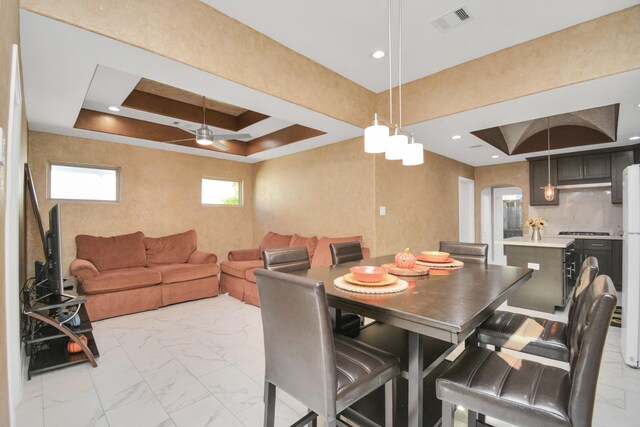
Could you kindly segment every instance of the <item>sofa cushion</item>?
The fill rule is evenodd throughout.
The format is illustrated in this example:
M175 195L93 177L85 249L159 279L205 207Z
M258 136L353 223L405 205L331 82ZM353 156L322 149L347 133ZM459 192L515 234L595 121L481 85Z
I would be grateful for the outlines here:
M185 232L167 236L155 238L147 237L144 238L144 244L146 251L147 261L149 265L156 264L173 264L186 263L190 255L197 249L197 238L195 230L190 230Z
M301 236L297 234L294 234L290 242L289 246L291 247L306 246L309 258L311 259L314 255L317 245L319 239L315 236L307 237Z
M222 272L227 274L238 278L245 279L247 270L256 268L260 268L264 266L263 260L251 260L249 261L224 261L220 264L220 268Z
M107 237L101 237L86 235L77 235L75 239L77 248L77 258L88 260L100 271L105 270L111 270L132 267L144 267L147 261L145 251L144 240L144 234L140 232L130 234Z
M149 268L161 273L162 283L172 283L183 282L207 277L216 276L219 272L219 267L215 264L163 264L159 265L150 265Z
M87 279L82 282L82 288L86 294L99 294L134 289L154 285L158 285L161 281L161 276L159 272L145 267L129 267L131 268L115 269L102 271L100 277Z
M321 237L318 241L314 255L311 264L312 269L315 267L328 266L332 265L332 261L330 249L330 243L337 243L353 241L358 241L362 246L362 236L352 236L350 237Z
M262 259L262 253L265 249L278 248L289 247L293 235L283 235L272 232L268 232L264 237L259 247L259 258Z

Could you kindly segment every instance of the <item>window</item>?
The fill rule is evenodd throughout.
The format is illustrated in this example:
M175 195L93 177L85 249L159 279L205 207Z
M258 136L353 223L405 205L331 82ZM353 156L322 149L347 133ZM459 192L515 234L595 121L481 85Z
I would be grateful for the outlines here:
M241 182L227 180L202 178L202 196L201 198L202 204L209 205L217 205L242 206L242 187Z
M74 200L101 201L118 201L119 197L119 168L112 168L89 166L76 166L52 163L50 166L50 187L49 195L51 199Z

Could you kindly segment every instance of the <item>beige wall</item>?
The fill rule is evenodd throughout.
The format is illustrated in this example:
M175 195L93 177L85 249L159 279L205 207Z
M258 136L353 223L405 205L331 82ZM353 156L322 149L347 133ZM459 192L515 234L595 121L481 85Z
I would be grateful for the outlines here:
M285 234L296 233L307 236L311 235L336 237L340 236L363 235L364 245L373 249L375 229L374 218L374 190L375 186L374 157L364 153L362 137L346 141L263 162L255 166L255 182L254 247L258 244L266 232L273 231Z
M41 214L46 228L48 223L47 212L55 202L46 198L47 166L49 161L59 161L83 164L114 166L121 167L120 181L121 185L120 203L72 202L61 202L62 214L63 254L66 268L75 256L76 250L74 238L78 234L86 234L106 236L142 231L149 236L160 236L184 231L193 228L198 232L198 249L216 253L220 259L225 259L228 251L235 248L250 247L252 242L252 213L253 209L252 166L248 164L93 140L68 137L43 133L31 132L29 139L29 161L38 193ZM201 177L216 177L242 180L244 184L245 202L244 207L225 207L203 206L200 201ZM34 254L41 254L39 238L31 220L29 235L30 270Z
M458 176L474 179L474 168L470 166L430 152L425 151L425 164L418 166L402 166L401 162L384 160L384 155L377 155L376 164L376 210L381 206L386 206L386 216L380 216L376 211L376 249L379 254L395 253L408 247L415 253L425 250L438 250L439 240L458 240Z
M372 119L375 103L375 94L334 72L197 0L111 0L106 2L101 0L22 0L20 7L150 51L308 108L358 126L367 126Z
M640 68L640 14L640 5L627 9L513 46L425 77L404 85L403 94L403 117L406 124L417 123L540 92ZM388 110L388 91L377 96L377 111L385 117Z
M476 231L476 241L480 242L481 225L480 210L480 192L486 188L493 187L515 186L521 188L523 196L522 205L524 219L528 218L528 212L530 196L529 185L529 166L527 161L513 163L479 167L475 168L475 201L476 223L475 227Z

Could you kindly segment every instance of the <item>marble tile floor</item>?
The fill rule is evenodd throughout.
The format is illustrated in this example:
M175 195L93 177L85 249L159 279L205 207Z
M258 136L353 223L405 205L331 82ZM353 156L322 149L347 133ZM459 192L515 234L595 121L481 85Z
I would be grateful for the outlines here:
M23 398L17 409L17 427L70 427L81 426L122 427L169 426L188 427L211 426L261 426L263 413L262 397L264 360L261 323L259 308L241 303L225 294L214 298L179 304L157 310L95 322L94 331L101 355L97 369L85 364L35 376L25 384ZM640 371L631 369L622 363L619 351L619 329L610 328L600 374L594 422L595 426L633 426L640 418ZM276 406L276 426L288 426L307 412L305 407L282 391L278 391L279 400ZM465 425L466 417L464 410L457 410L456 426ZM489 418L490 423L497 427L509 425Z

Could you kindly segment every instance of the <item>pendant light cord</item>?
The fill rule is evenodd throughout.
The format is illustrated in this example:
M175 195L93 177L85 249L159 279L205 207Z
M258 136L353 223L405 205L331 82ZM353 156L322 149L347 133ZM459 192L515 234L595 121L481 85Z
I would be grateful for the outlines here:
M403 19L402 12L402 0L399 0L399 60L398 69L399 77L398 75L399 81L399 127L402 128L402 23Z
M206 105L205 107L206 102L206 98L207 97L203 96L203 126L206 125Z
M548 134L548 185L551 186L550 175L550 119L549 116L547 122Z
M388 0L388 47L389 55L388 53L389 69L389 120L392 125L393 122L393 109L392 105L393 101L392 88L392 66L391 43L391 0Z

